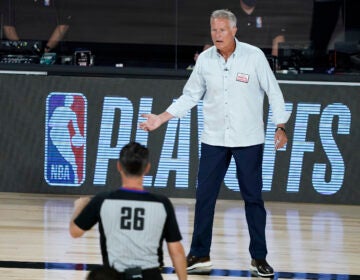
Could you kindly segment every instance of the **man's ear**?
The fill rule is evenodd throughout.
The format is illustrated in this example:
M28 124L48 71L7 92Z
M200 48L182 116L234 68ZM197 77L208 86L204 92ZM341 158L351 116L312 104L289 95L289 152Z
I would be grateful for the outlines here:
M237 32L237 28L235 25L232 29L232 34L235 38L235 36Z
M145 169L144 174L145 175L149 173L151 166L151 165L152 164L148 163Z
M117 161L117 168L118 172L122 172L122 167L119 161Z

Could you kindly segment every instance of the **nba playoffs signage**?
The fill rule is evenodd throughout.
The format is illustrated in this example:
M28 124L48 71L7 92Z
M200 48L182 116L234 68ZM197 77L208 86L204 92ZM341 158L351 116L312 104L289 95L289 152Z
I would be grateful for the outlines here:
M5 133L1 137L2 147L8 147L0 161L1 169L7 171L1 180L0 191L42 192L90 194L118 187L121 182L116 170L116 160L122 147L131 140L143 143L151 149L152 167L143 184L153 191L176 197L193 197L196 187L196 177L200 146L198 139L202 129L202 102L181 120L174 119L156 131L148 133L138 129L141 113L162 112L181 92L185 80L170 80L55 77L23 77L27 87L20 89L16 87L18 77L8 76L7 81L8 85L1 88L2 111L1 116ZM264 117L266 132L263 163L264 197L269 200L359 204L359 193L356 184L358 178L359 152L355 148L359 140L359 114L355 107L358 101L359 84L325 83L294 84L279 81L285 96L287 109L293 113L287 125L289 141L286 147L275 152L273 142L274 126L271 122L271 111L266 105ZM220 196L224 198L241 198L237 181L234 162L231 162Z

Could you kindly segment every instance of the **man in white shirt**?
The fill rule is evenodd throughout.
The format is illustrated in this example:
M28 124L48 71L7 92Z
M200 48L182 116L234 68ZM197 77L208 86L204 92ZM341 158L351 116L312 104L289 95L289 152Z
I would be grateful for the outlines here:
M255 271L261 276L272 276L274 272L273 268L266 261L267 250L265 234L266 214L262 197L262 164L264 139L263 106L264 95L267 94L273 114L273 121L277 126L274 138L276 150L282 147L287 143L287 137L285 133L285 125L290 115L285 109L284 98L274 75L263 52L257 47L238 41L235 36L237 30L236 23L236 18L233 13L227 10L218 10L213 12L210 18L211 34L214 45L200 54L190 77L185 86L179 99L164 112L158 115L148 114L143 115L147 120L139 125L146 131L152 131L174 117L182 117L203 98L204 127L201 137L201 156L199 166L195 213L194 229L190 252L187 258L187 270L199 268L211 267L210 250L215 206L220 187L230 163L231 157L235 159L240 190L245 203L245 209L250 237L249 251L252 259L250 268Z

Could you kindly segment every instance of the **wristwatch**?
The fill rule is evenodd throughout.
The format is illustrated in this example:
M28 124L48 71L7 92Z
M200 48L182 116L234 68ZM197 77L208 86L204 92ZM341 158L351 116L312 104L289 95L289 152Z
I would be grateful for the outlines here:
M286 131L284 127L276 127L275 130L275 132L280 129L281 130L285 133L286 133Z

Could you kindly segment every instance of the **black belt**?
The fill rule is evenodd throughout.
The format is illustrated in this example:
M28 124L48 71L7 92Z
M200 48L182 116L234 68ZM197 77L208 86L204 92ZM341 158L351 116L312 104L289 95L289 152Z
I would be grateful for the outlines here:
M113 268L114 267L104 266L99 266L101 267L95 269L91 271L90 272L87 279L98 279L95 277L103 277L100 279L106 279L106 278L110 279L125 280L133 279L134 280L138 279L138 280L142 279L147 280L147 279L156 280L162 280L161 271L159 267L151 268L142 270L140 267L127 269L126 271L120 272Z
M153 279L153 276L158 276L159 278L157 279L162 279L161 276L161 271L159 267L155 267L155 268L144 269L140 270L135 268L133 269L128 269L127 271L121 272L120 273L121 276L125 278L123 279L135 279L133 280L139 279L143 279L142 276L145 279Z

